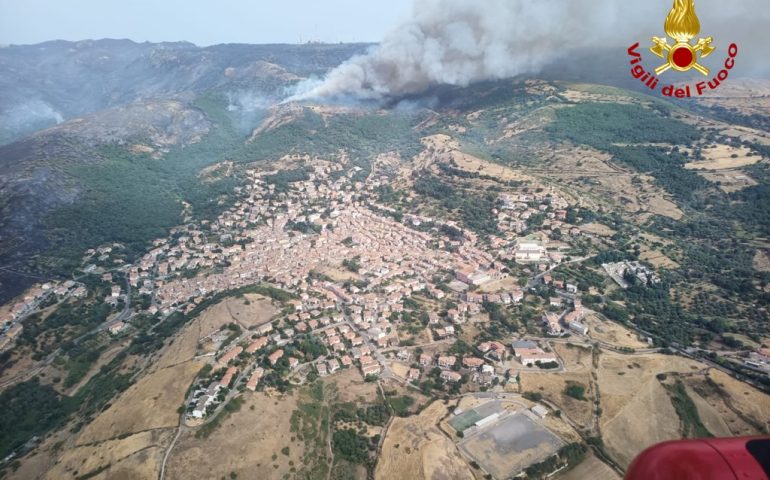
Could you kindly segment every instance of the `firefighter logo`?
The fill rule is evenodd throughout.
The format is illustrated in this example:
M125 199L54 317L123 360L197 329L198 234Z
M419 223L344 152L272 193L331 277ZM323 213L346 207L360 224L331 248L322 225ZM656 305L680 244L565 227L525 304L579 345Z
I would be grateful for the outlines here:
M653 37L650 51L659 57L665 59L666 63L655 69L655 73L659 75L671 69L681 72L686 72L693 69L708 77L710 70L698 62L699 58L705 58L717 50L712 45L713 37L699 38L695 44L691 43L700 32L700 23L695 10L695 0L674 0L673 7L666 18L664 31L675 43L671 46L666 37Z

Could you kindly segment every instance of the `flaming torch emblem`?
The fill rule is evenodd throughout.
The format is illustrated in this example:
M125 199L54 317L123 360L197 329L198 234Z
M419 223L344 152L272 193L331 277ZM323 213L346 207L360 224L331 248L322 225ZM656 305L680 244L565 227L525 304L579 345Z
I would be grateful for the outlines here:
M694 46L690 43L700 32L700 22L696 14L694 0L674 0L673 6L666 19L664 28L667 35L677 42L672 47L665 37L652 37L653 46L649 49L654 54L668 61L654 71L659 75L672 68L683 73L693 68L705 76L709 76L709 69L698 63L698 52L701 58L705 58L716 50L711 44L714 37L700 38Z

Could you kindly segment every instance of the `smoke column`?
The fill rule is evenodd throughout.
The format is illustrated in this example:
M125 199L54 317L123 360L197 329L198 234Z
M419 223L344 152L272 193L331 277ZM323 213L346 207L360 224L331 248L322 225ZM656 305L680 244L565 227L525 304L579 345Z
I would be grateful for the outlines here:
M576 50L597 46L611 46L626 47L636 41L644 42L654 35L661 35L664 20L671 7L671 0L632 2L625 0L415 0L412 18L394 29L380 44L367 54L354 57L333 70L322 80L307 80L298 85L296 93L286 101L299 101L311 99L336 99L379 100L389 97L420 93L433 84L465 86L478 81L507 78L522 74L537 73L543 66ZM744 22L750 18L759 29L751 29L753 38L743 38L762 42L768 40L768 31L756 20L769 15L764 0L746 0L735 5L726 5L718 0L696 0L696 6L706 34L723 32L725 36L716 40L726 41L747 36Z

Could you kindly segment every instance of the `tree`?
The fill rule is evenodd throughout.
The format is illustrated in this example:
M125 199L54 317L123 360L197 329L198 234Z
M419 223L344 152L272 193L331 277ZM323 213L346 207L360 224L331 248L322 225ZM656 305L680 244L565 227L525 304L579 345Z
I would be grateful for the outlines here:
M332 442L335 455L343 459L356 463L362 463L368 458L368 442L366 438L360 435L355 430L349 429L339 430L335 431L332 437Z
M576 382L572 382L567 385L564 393L569 396L578 400L582 400L582 401L586 400L585 395L585 390L586 390L585 386Z

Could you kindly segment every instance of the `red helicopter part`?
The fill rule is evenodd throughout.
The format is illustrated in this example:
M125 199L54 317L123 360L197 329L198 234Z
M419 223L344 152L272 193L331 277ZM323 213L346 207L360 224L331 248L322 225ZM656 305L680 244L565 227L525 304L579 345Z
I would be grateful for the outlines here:
M747 438L703 439L665 442L649 448L641 453L631 464L626 475L626 480L770 480L770 437L745 437Z

